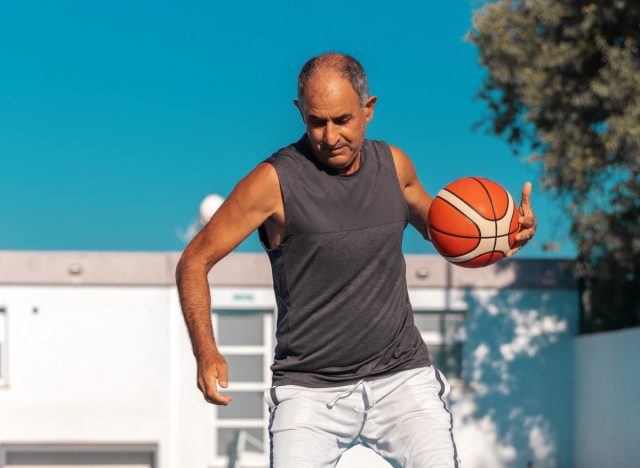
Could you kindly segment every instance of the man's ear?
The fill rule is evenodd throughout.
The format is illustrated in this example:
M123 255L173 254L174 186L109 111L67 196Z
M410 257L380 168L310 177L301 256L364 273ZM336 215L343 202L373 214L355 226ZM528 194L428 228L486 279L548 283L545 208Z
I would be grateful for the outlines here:
M375 96L370 96L363 107L365 114L366 122L368 123L372 120L374 113L374 108L377 101L377 97Z
M293 99L293 103L299 111L303 121L305 121L305 116L301 102L299 100L295 99L294 101Z

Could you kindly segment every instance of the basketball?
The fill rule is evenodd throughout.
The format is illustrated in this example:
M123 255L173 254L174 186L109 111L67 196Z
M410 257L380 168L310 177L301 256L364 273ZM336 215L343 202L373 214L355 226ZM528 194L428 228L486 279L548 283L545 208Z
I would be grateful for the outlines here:
M466 177L450 183L439 192L433 201L428 216L430 237L436 250L447 260L456 265L469 268L487 267L504 257L514 244L519 225L519 216L518 209L511 195L500 185L490 180L478 177Z

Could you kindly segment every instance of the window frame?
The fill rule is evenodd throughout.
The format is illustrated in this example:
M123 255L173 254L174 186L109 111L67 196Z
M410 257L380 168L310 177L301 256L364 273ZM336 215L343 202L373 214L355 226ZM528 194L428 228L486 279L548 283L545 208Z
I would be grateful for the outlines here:
M134 443L88 443L84 444L80 443L4 443L0 444L0 467L4 467L7 463L8 459L13 455L48 454L61 454L65 455L74 454L90 454L94 453L105 454L140 454L147 455L150 459L150 468L158 468L158 445L153 443ZM20 464L11 466L23 466ZM72 467L74 465L63 465Z
M262 381L250 382L236 382L230 381L228 389L223 389L223 393L228 392L257 392L261 394L271 386L271 372L270 367L273 360L275 340L275 323L276 305L272 290L263 290L263 288L227 288L217 287L212 295L211 316L214 332L218 333L218 311L230 312L255 312L262 313L262 345L239 345L231 344L221 345L217 348L224 357L230 356L249 355L263 357ZM263 452L245 452L242 457L242 465L248 467L261 467L268 466L269 460L269 435L268 431L269 415L268 407L265 402L262 407L262 418L247 418L221 419L218 415L219 407L215 405L210 405L210 411L211 431L209 439L211 441L209 458L211 467L228 467L229 456L218 452L218 429L239 429L243 428L262 429Z
M423 330L416 324L422 338L428 348L435 346L460 346L460 361L459 363L460 375L455 375L446 372L446 369L441 369L445 374L449 383L453 386L459 386L464 385L464 349L467 338L465 324L467 310L459 308L448 308L414 307L413 310L415 324L415 317L421 315L426 315L437 316L439 319L440 330ZM446 331L447 324L446 319L453 316L459 317L459 322L455 331L451 334ZM434 361L433 365L438 365Z

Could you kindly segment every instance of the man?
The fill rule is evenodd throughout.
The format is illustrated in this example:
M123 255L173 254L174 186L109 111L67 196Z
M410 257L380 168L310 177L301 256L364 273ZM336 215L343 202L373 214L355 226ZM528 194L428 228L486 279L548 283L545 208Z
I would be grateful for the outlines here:
M406 286L404 258L401 251L402 233L409 222L427 239L427 217L432 198L422 188L410 159L398 148L364 138L367 125L372 119L377 98L369 95L366 76L360 64L350 56L330 53L313 58L303 66L298 79L298 100L294 101L306 126L306 134L297 142L274 154L240 181L226 201L185 250L176 271L181 302L198 367L198 386L209 403L227 405L231 399L218 391L228 385L227 364L213 341L207 272L257 228L272 265L278 312L272 388L264 394L271 411L272 463L279 468L334 467L345 450L358 443L372 448L397 467L459 466L452 431L452 420L445 403L449 388L443 375L431 365L425 344L414 324ZM529 201L531 184L524 184L519 233L512 255L534 235L536 222Z

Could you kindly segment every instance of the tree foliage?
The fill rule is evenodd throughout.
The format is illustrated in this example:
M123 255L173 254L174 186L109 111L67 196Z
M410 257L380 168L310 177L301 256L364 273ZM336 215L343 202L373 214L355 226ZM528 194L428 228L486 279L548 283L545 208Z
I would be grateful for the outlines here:
M480 62L488 72L478 96L488 104L490 129L507 139L517 153L524 148L533 152L530 159L541 162L543 187L550 189L564 202L566 211L571 220L571 234L578 247L580 273L589 284L602 286L591 290L593 303L611 307L616 300L619 307L633 310L636 321L640 297L640 0L583 1L573 0L499 0L485 4L475 12L473 26L468 38L478 47ZM605 323L599 328L614 328L620 324ZM616 290L624 296L608 297Z

